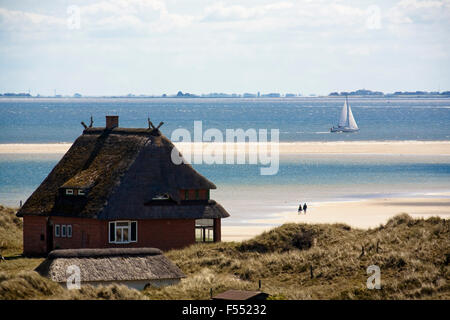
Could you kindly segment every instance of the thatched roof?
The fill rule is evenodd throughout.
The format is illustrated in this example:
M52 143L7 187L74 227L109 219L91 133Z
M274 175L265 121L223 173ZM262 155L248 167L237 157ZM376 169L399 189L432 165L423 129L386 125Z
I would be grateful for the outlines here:
M38 215L71 216L104 219L117 219L126 218L144 219L167 218L222 218L230 215L220 205L212 201L189 203L180 201L179 195L180 189L216 189L215 185L199 173L189 164L175 165L170 158L174 144L156 129L134 129L117 127L112 129L98 128L87 128L37 189L24 204L17 215ZM68 197L62 195L64 188L78 188L86 190L86 196ZM170 205L152 203L152 198L161 193L168 193L173 201Z
M179 268L163 255L159 249L149 248L113 248L111 249L78 249L56 250L52 251L44 262L41 263L35 270L43 276L47 277L56 282L66 282L68 275L66 274L68 266L75 265L81 269L81 282L118 281L159 280L168 279L179 279L185 277L183 273Z
M147 256L162 255L162 250L155 248L114 248L96 249L98 248L91 249L88 248L84 249L60 249L51 251L48 255L48 259L67 258L90 258L120 256L130 256L149 255Z

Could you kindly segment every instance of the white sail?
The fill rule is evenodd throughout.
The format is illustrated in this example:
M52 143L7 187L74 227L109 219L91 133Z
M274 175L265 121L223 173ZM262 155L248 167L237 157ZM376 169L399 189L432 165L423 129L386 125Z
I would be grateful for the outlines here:
M358 129L358 127L352 113L351 108L349 105L348 110L348 127L352 129Z
M359 131L359 129L357 125L352 112L349 103L348 105L347 96L342 109L338 125L337 127L333 126L330 130L332 132L355 132Z
M338 125L340 126L338 127L343 127L347 126L347 102L345 102L343 108L342 108L340 117Z

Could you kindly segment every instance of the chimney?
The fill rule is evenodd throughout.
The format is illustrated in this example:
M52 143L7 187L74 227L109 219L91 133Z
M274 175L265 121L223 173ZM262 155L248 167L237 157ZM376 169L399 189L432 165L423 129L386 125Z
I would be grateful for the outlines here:
M106 116L106 129L112 129L116 127L118 127L119 123L119 116Z

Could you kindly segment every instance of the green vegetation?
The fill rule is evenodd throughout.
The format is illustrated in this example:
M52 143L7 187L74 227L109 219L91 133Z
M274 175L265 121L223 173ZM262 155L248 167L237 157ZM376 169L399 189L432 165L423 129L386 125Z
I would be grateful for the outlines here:
M344 224L286 224L247 241L200 244L196 244L182 250L167 251L166 256L179 266L187 276L178 285L162 288L147 288L143 293L122 286L94 287L87 286L79 290L69 291L32 271L42 260L21 257L21 222L14 219L13 210L0 207L0 238L3 244L3 254L7 260L0 263L0 299L209 299L210 289L216 294L229 289L239 289L258 290L258 280L262 280L262 290L270 294L270 299L450 299L450 221L434 217L426 219L414 219L405 214L397 216L378 228L366 230L353 229ZM381 270L381 290L367 290L366 285L367 275L366 270L369 265L378 265Z

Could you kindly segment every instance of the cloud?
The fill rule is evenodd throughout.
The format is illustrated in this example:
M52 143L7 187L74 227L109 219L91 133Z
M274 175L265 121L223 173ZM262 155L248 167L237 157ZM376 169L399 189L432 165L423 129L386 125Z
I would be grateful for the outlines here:
M55 17L50 15L46 15L29 12L14 10L9 10L4 8L0 8L0 26L2 31L12 31L12 32L20 30L35 31L47 30L52 28L56 26L62 26L66 24L66 19Z
M108 1L102 1L83 6L80 7L83 13L89 15L105 14L122 15L138 14L140 12L149 10L160 11L166 9L165 2L158 0L110 0Z
M345 66L355 70L355 79L361 76L360 70L383 70L394 79L401 73L390 74L392 67L409 70L410 66L417 66L418 56L430 68L439 65L436 69L442 71L449 58L450 0L404 0L383 2L348 0L222 0L218 2L207 0L197 0L189 3L172 0L101 0L58 2L43 0L26 7L14 2L0 2L0 54L3 61L15 61L31 73L36 74L34 65L41 65L43 70L50 70L58 82L57 72L61 72L66 64L72 66L78 63L86 69L74 68L73 73L79 73L80 79L93 74L92 69L128 75L126 81L138 87L144 82L133 79L168 77L165 86L176 86L173 77L185 85L192 78L206 86L212 83L234 83L236 74L244 73L248 81L263 84L277 78L281 84L291 85L285 74L292 75L293 84L298 82L297 76L307 79L317 77L317 73L327 73ZM68 23L68 3L79 4L81 23L79 29L69 30ZM203 71L203 76L192 77L193 69ZM102 72L97 71L98 87L104 78ZM222 80L220 73L229 75L230 79ZM319 86L324 78L316 78ZM10 66L12 76L17 71ZM304 68L311 69L303 75ZM61 61L57 68L54 61ZM260 66L275 66L268 69ZM9 66L4 62L3 69Z
M222 2L218 2L213 5L206 7L204 10L204 15L202 20L207 21L222 21L245 20L259 18L261 18L265 16L274 14L276 11L280 11L292 8L294 5L289 2L282 2L274 3L263 5L259 5L251 7L247 7L240 5L233 5L227 6Z
M114 37L154 35L156 33L166 33L172 30L186 28L196 19L192 16L169 12L164 2L159 0L111 0L109 1L101 1L79 6L73 5L80 14L81 21L80 26L77 30L78 34L94 37ZM11 36L18 35L23 39L32 38L32 34L40 33L45 30L55 39L59 37L64 37L68 30L68 21L70 13L65 6L59 9L60 16L6 9L0 7L0 31Z
M299 29L303 27L316 28L335 26L339 27L358 26L364 27L367 14L366 9L340 3L340 1L322 1L310 1L288 2L283 1L262 5L249 6L235 5L227 5L223 2L216 3L205 8L201 22L213 24L217 25L217 30L221 27L225 29L248 30L252 31L287 30Z
M450 21L450 0L437 1L435 0L402 0L396 4L387 11L386 17L393 25L400 24L427 23L432 24L443 21L447 23Z

